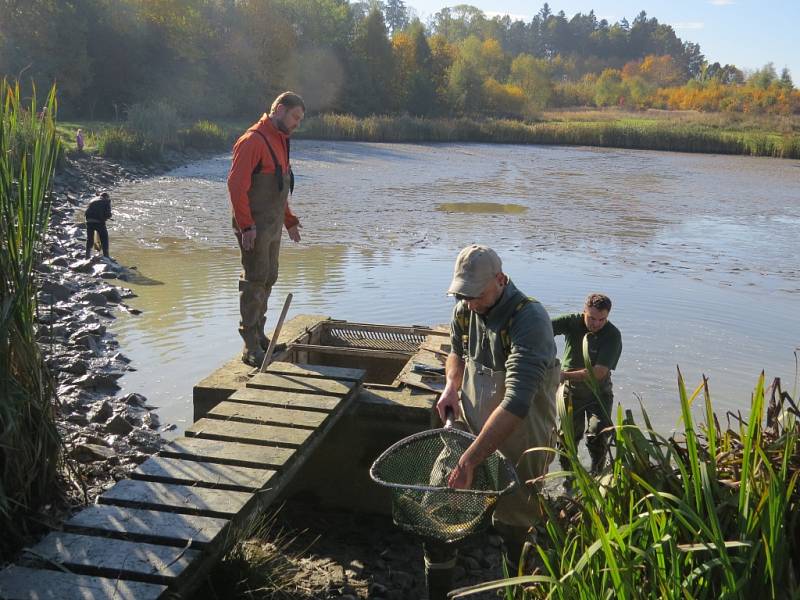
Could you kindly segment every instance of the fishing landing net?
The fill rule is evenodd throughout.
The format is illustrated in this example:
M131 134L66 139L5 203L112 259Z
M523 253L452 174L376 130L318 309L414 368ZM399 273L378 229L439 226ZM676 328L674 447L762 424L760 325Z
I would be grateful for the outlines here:
M489 523L498 498L514 490L519 483L512 464L497 450L475 470L472 489L454 489L447 486L448 477L457 464L459 459L475 438L472 434L449 428L425 431L405 438L390 447L376 459L370 470L370 476L377 483L391 488L393 520L401 528L425 537L448 543L456 541L485 528Z

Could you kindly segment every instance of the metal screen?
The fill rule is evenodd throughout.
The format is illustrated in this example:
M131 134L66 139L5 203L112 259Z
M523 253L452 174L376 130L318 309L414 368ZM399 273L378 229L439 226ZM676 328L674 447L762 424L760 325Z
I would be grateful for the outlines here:
M326 344L334 346L405 352L415 353L426 337L425 333L415 333L402 331L382 330L378 327L368 327L345 324L341 325L337 324L326 331L325 337Z

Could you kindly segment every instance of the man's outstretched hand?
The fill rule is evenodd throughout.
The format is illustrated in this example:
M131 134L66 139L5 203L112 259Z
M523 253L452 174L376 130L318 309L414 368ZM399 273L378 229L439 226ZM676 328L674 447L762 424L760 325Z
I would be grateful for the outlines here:
M254 224L252 227L248 229L241 232L241 246L244 251L250 251L254 248L256 239L257 232Z

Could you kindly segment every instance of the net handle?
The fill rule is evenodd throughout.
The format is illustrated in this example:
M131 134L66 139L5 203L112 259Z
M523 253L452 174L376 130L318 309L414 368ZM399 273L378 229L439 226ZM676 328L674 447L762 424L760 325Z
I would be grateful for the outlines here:
M447 429L452 428L454 423L454 411L451 405L445 408L445 421L444 428Z

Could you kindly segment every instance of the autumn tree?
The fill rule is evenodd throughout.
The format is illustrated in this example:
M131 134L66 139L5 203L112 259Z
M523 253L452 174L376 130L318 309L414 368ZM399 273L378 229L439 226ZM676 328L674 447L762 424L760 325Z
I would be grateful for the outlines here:
M550 76L548 64L545 60L536 58L528 54L520 54L511 62L510 77L510 82L518 86L523 92L526 102L526 114L531 115L547 106L553 94L553 86Z
M597 106L614 106L619 104L620 99L624 99L624 95L625 89L623 83L621 72L615 69L606 69L601 74L597 81L594 99Z

